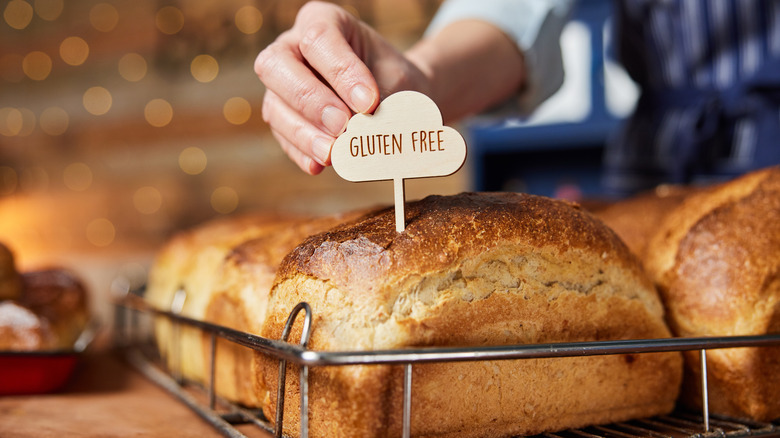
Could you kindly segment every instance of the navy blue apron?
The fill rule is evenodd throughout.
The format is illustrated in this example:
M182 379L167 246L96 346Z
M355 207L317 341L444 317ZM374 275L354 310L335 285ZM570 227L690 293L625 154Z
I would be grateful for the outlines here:
M616 40L620 61L642 90L634 113L606 148L604 185L608 193L623 196L651 188L661 183L685 184L725 180L750 171L780 163L780 54L772 54L765 40L760 46L761 63L748 74L737 77L726 86L696 83L693 78L694 72L682 70L693 63L681 58L686 50L669 50L669 43L680 43L673 36L690 35L690 29L675 29L674 25L691 25L679 16L683 1L690 2L684 8L701 7L702 15L711 14L709 1L683 0L652 1L634 0L616 2ZM740 51L740 37L766 37L769 24L763 16L754 30L763 34L739 35L737 23L727 23L733 43L720 49ZM663 80L665 64L664 55L678 57L678 72L684 71L673 84ZM650 14L668 14L654 23L669 23L668 35L653 28ZM718 63L698 60L697 72L708 65L715 69ZM749 146L739 154L735 149L741 142ZM755 3L758 9L772 5L770 1ZM712 23L705 23L707 32L717 32ZM708 52L700 52L714 57L717 53L710 45ZM729 59L739 60L739 52ZM660 12L652 8L664 8Z

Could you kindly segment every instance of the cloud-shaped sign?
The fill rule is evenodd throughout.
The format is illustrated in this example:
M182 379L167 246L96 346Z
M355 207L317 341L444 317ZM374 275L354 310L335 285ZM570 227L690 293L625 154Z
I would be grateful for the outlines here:
M435 103L426 95L412 91L402 91L388 97L380 103L373 115L357 114L351 118L344 133L338 137L332 149L331 158L333 168L344 179L355 182L445 176L456 172L464 163L466 156L466 144L462 136L454 129L443 125L441 114Z

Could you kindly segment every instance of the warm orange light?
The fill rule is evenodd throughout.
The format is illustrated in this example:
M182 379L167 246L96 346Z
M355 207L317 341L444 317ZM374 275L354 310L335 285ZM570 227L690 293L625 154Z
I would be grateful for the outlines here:
M217 77L219 70L219 65L216 59L210 55L202 54L195 57L191 63L191 74L199 82L205 83L213 81Z
M92 171L89 166L84 163L77 162L71 164L66 167L63 173L63 179L66 187L74 191L83 191L87 189L91 186L93 179Z
M234 97L227 100L223 107L223 115L228 122L235 125L240 125L246 123L251 116L251 105L247 100L241 97Z
M182 171L190 175L196 175L202 173L205 169L207 165L207 157L205 153L202 149L195 147L187 147L179 155L178 163Z
M33 7L28 2L21 0L12 0L6 5L3 16L6 22L12 28L19 30L25 29L31 21L33 16Z
M112 105L112 95L105 87L96 86L88 89L83 96L83 105L90 114L97 115L102 115L108 112Z
M167 6L158 10L155 16L155 22L158 29L165 34L173 35L180 31L183 27L184 21L184 17L181 11L177 8L173 6Z
M162 202L162 197L159 191L155 187L148 186L142 187L135 191L133 198L134 205L137 211L142 214L148 215L156 213L161 208Z
M230 187L223 186L213 190L211 197L211 206L217 213L226 214L233 212L238 207L239 197L236 191Z
M89 46L85 40L76 36L70 36L72 37L65 38L60 45L60 55L64 62L70 65L75 66L83 64L86 60L89 54Z
M90 22L95 29L102 32L110 32L115 28L119 20L119 14L116 8L111 3L99 3L91 8L89 15Z
M142 56L136 53L128 53L121 57L118 64L118 69L121 76L126 80L132 82L137 82L144 78L147 72L147 62Z
M17 134L19 136L29 136L34 131L36 124L36 117L34 113L30 109L26 108L19 108L18 110L21 115L21 125Z
M116 232L114 225L111 221L105 218L99 218L92 221L87 225L86 232L87 240L92 244L99 247L104 247L110 245L114 240Z
M235 24L240 31L246 34L252 34L256 33L261 29L263 22L263 15L255 6L244 6L237 11L235 17Z
M31 79L40 81L46 79L50 73L52 68L52 62L50 57L46 53L38 51L34 51L27 54L23 59L22 66L24 73Z
M147 122L154 127L163 127L167 125L171 122L173 115L173 109L169 102L163 99L153 99L146 104L144 111L144 115Z
M64 0L34 0L34 9L38 16L47 21L53 21L57 19L61 14L64 8Z
M69 117L67 112L63 109L59 107L48 107L41 114L39 120L40 127L46 134L54 136L61 135L67 131L69 124Z
M22 128L23 120L23 116L20 110L16 108L6 107L0 109L0 134L9 137L18 135Z

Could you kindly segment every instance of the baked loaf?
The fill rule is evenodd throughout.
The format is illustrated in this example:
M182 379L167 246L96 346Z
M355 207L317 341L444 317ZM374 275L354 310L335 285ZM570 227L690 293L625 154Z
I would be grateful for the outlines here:
M58 342L56 337L47 321L26 308L11 300L0 301L0 351L30 351L51 350L55 349Z
M281 228L235 246L227 255L219 270L217 285L206 309L205 320L251 334L259 334L265 316L268 297L278 267L284 257L307 237L326 230L358 216L358 212L316 218L292 220ZM215 382L217 394L250 407L260 407L265 395L256 391L258 375L251 370L253 350L219 338L217 345ZM204 362L209 363L210 345L204 348Z
M314 313L310 348L330 351L392 349L408 347L494 345L668 337L661 301L635 258L611 230L577 206L540 197L510 193L479 194L468 193L450 197L432 196L406 205L406 231L395 232L393 209L383 210L305 240L282 261L268 304L268 312L261 335L278 340L291 309L302 300L310 304ZM681 380L682 360L678 352L631 355L432 364L418 364L413 366L412 429L413 436L498 436L523 435L665 413L673 409ZM310 436L335 437L400 436L402 412L402 370L400 366L370 365L310 368ZM268 395L263 412L275 419L278 361L257 353L256 366ZM299 379L287 377L284 433L297 437L299 424ZM302 318L298 318L289 339L300 339ZM290 364L288 372L298 371Z
M248 214L240 216L216 219L179 233L171 238L158 253L151 268L145 297L152 306L162 310L171 311L177 291L182 290L186 294L179 314L195 319L205 320L206 309L217 284L219 270L225 257L234 246L261 235L279 230L289 223L289 218L274 215L258 214ZM205 335L198 329L181 325L178 339L173 339L176 335L168 320L160 317L155 324L155 336L162 356L168 361L168 365L180 371L183 377L200 382L205 382L209 362L204 360L203 339Z
M688 186L662 185L650 191L619 201L592 212L615 232L638 258L644 259L648 242L657 230L664 217L677 207L685 198L700 189Z
M755 172L689 197L667 217L648 245L646 266L658 284L666 304L671 327L677 336L755 335L780 332L780 168L774 167ZM741 348L708 350L709 410L718 413L761 420L769 420L780 417L780 380L776 379L780 371L780 348ZM689 352L687 358L685 394L687 403L697 405L700 397L699 361L696 352Z

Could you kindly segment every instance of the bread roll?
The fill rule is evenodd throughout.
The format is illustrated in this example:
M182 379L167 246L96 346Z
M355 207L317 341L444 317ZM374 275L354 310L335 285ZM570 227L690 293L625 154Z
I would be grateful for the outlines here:
M780 332L780 167L758 171L690 197L668 216L648 245L646 266L658 284L668 310L669 321L675 333L680 336L755 335ZM780 348L739 348L708 351L709 408L716 413L769 421L780 416L780 381L776 378L780 370ZM688 355L685 396L689 404L697 404L700 396L698 355L691 351Z
M242 216L216 219L175 235L159 252L150 271L146 299L156 308L169 311L177 291L181 289L187 294L180 315L204 321L207 307L217 283L217 275L227 253L235 246L242 242L284 227L291 219L277 215L249 214ZM169 366L177 366L173 361L174 355L179 354L182 377L205 383L208 370L208 362L204 362L203 336L200 330L181 326L179 339L174 340L172 327L167 320L159 319L155 325L155 334L162 357L167 358ZM178 351L171 350L178 344Z
M615 234L594 217L569 204L529 195L501 193L434 196L406 204L406 230L396 233L393 208L370 214L350 224L310 237L283 259L270 298L262 336L278 339L289 313L298 302L307 301L314 310L310 347L316 350L367 350L433 346L471 346L669 337L661 302L637 261ZM530 434L671 412L678 392L682 369L678 352L555 359L422 364L413 366L412 431L413 436L502 436ZM399 366L313 367L310 371L310 436L335 437L400 436L401 421L402 372ZM256 365L269 396L263 411L274 419L278 361L256 354ZM287 378L284 433L297 437L299 421L298 378ZM302 318L297 319L290 340L300 339ZM291 364L287 372L298 372Z
M23 291L18 300L19 304L29 309L34 313L47 321L56 339L54 347L62 349L72 349L76 341L85 329L90 319L89 299L86 288L76 275L69 271L57 268L51 268L42 270L26 272L22 275Z
M29 351L52 350L57 347L58 341L47 320L15 302L10 300L0 302L0 351Z
M357 211L344 214L294 221L282 228L238 245L229 252L220 270L218 285L207 307L205 317L207 321L252 334L259 334L265 316L268 297L278 267L285 255L310 235L324 231L336 225L357 217ZM248 348L220 339L217 344L215 384L218 395L247 406L259 407L265 395L257 392L257 376L251 369L253 352ZM204 362L209 363L210 347L206 347Z

